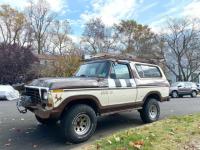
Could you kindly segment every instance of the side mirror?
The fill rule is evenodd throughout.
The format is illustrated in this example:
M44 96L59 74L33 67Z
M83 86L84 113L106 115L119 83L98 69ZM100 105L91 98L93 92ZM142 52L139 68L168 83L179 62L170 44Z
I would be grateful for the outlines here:
M110 76L112 79L116 79L116 74L115 73L111 73Z

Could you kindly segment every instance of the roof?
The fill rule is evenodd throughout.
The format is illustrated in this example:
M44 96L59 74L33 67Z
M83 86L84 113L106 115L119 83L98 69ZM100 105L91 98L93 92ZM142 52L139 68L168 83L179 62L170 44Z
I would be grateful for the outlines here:
M120 61L118 60L123 61L131 61L145 63L149 63L153 64L157 63L152 59L148 59L134 56L135 55L125 54L116 54L104 53L100 53L93 56L90 56L90 58L85 60L86 62L90 61L101 60L105 60Z

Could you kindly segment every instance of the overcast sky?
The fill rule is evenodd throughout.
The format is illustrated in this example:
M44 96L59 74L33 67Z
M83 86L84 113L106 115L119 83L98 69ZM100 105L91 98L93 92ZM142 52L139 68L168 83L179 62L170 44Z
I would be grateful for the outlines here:
M84 24L86 21L93 17L101 17L103 21L106 25L110 26L114 23L118 23L122 19L133 19L140 23L145 24L150 26L154 31L159 32L163 22L170 17L183 17L181 16L200 17L200 0L47 0L50 4L52 11L58 12L58 19L67 19L70 21L73 31L73 35L77 36L81 35L83 30ZM15 8L21 10L28 5L28 0L0 0L0 4L9 4Z

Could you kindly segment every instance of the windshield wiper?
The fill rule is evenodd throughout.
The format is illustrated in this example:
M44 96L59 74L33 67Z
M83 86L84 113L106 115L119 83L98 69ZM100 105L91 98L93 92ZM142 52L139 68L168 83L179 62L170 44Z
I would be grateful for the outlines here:
M89 77L87 76L83 74L82 74L78 77Z

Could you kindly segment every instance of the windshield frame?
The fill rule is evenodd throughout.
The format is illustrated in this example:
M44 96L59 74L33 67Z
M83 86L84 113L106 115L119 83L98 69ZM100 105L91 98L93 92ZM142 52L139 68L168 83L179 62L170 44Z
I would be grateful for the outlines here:
M109 60L97 60L95 61L91 61L81 64L77 70L74 74L74 77L78 77L87 78L87 77L90 78L94 77L95 78L108 78L110 74L111 65L111 61ZM77 76L77 74L80 69L80 68L82 65L93 64L94 63L108 63L109 66L108 67L107 73L105 77L102 77L98 76L100 77L96 76L84 76L86 77L83 76Z

